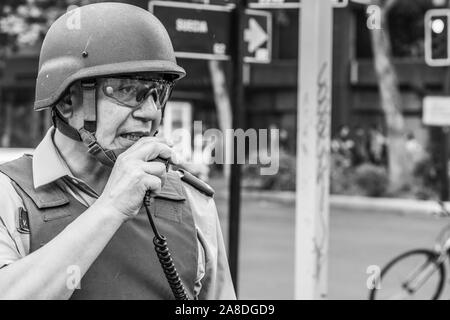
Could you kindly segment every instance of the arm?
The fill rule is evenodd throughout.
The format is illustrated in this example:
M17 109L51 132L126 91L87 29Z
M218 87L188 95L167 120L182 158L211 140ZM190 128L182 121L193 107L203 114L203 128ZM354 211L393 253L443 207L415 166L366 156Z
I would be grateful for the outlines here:
M49 243L31 254L5 267L0 270L0 299L69 299L74 290L74 286L68 286L68 279L71 275L69 266L76 266L80 271L80 276L82 277L126 218L118 214L112 208L95 203Z
M154 138L148 137L140 140L119 156L101 196L93 205L70 224L57 236L41 248L30 254L0 269L0 299L65 299L70 298L76 286L71 281L78 273L80 280L123 222L136 216L141 206L145 194L148 190L155 191L160 190L162 182L165 178L165 166L160 162L147 161L158 157L171 158L171 150L167 145L160 143ZM0 200L4 199L0 191Z

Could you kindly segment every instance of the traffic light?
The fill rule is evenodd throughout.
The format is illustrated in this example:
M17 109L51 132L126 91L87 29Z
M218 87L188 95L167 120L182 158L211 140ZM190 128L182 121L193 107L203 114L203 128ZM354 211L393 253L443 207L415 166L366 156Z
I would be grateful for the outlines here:
M450 66L450 40L449 42L450 30L449 26L450 20L450 9L433 9L426 12L424 26L425 24L425 60L428 65L433 66Z

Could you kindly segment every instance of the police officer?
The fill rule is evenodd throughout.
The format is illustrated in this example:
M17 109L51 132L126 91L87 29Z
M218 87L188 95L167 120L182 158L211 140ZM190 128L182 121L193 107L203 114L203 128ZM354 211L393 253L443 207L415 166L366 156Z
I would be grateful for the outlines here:
M0 166L0 299L173 299L174 295L153 248L153 235L143 204L144 195L149 192L148 207L160 233L166 237L172 258L187 297L191 299L235 299L222 236L211 188L201 181L182 171L166 171L165 161L176 162L172 149L163 139L155 137L161 120L163 108L175 83L186 74L177 64L168 34L160 22L149 12L134 6L118 3L99 3L81 7L60 17L49 29L41 49L36 89L35 110L52 109L53 125L32 155L28 155ZM71 21L75 13L80 17L78 26Z

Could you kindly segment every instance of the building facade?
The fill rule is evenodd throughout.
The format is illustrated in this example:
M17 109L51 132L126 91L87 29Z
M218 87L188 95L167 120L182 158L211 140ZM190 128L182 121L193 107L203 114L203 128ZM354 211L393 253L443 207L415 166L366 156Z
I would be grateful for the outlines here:
M365 6L352 3L346 8L334 9L333 53L332 133L342 125L365 127L376 125L384 126L384 118L380 104L377 79L372 62L370 35L366 22ZM244 71L245 99L248 112L246 121L247 127L256 129L277 127L285 130L285 146L289 152L294 153L296 145L296 134L298 34L299 14L298 9L272 9L273 27L272 62L268 64L247 64ZM0 146L23 147L34 147L40 140L46 129L51 124L48 112L36 113L32 112L35 80L38 66L39 43L33 47L22 49L7 58L0 66ZM393 57L393 62L398 75L403 102L403 112L408 129L415 133L417 137L425 143L428 139L428 129L421 124L422 99L425 94L442 93L446 70L426 66L420 52L416 56L408 54ZM172 97L173 100L187 102L192 105L192 120L202 120L206 127L219 128L210 72L206 61L180 58L178 63L186 69L188 76L177 85ZM220 62L229 82L231 66L229 62ZM148 2L139 0L126 2L148 9ZM415 15L423 14L430 5L419 8ZM394 14L402 15L400 10Z

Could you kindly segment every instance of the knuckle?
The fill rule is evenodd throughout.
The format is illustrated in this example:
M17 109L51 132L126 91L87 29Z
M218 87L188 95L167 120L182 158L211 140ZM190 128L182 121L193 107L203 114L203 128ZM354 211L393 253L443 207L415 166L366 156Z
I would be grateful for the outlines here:
M162 185L161 179L157 178L159 177L152 176L147 179L145 184L147 189L158 190L160 190Z
M162 184L162 182L160 178L158 177L154 177L156 176L152 177L152 181L153 185L157 188L160 188Z
M157 170L160 175L163 175L165 172L166 168L165 164L164 164L160 162L158 162L157 165Z
M127 163L129 158L129 155L125 153L121 153L118 157L117 156L116 163L120 164Z

